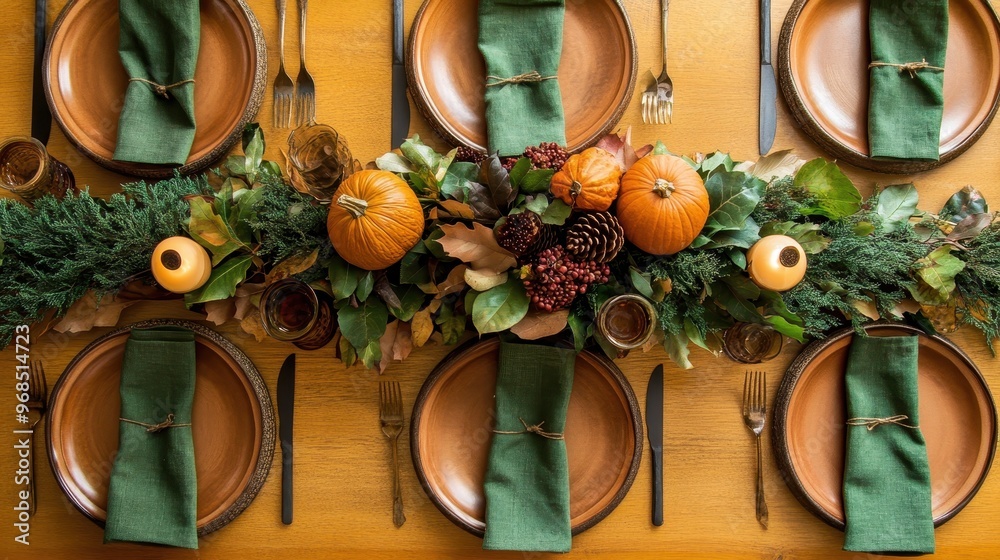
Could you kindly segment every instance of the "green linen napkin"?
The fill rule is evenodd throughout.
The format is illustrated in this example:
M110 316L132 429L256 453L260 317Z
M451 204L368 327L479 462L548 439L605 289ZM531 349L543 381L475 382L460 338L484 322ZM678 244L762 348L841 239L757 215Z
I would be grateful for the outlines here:
M484 485L486 501L486 524L483 549L549 552L568 552L571 547L568 462L565 443L562 437L573 381L576 352L572 350L536 345L501 343L496 390L496 420ZM536 432L527 432L528 427L535 427Z
M948 0L871 0L869 18L872 65L870 70L869 125L870 156L874 158L888 158L938 160L943 106L944 67L948 35ZM928 68L910 69L900 66L927 61Z
M925 441L919 428L917 368L918 358L918 337L865 337L855 336L850 351L846 374L848 428L843 493L846 524L844 549L849 551L880 552L933 553L935 546L929 467Z
M119 16L120 20L119 53L126 71L131 80L128 84L119 121L117 144L113 159L138 163L181 165L186 162L195 136L194 79L200 39L200 16L198 0L119 0Z
M566 144L564 115L559 84L556 78L562 51L564 0L479 0L479 31L478 46L485 60L487 73L485 94L487 130L490 153L499 151L501 156L516 156L522 154L525 148L544 142L554 142L561 146ZM520 83L504 83L520 76ZM538 73L532 78L527 76L534 72Z
M121 404L118 451L112 470L109 486L105 542L128 541L163 544L198 549L197 523L197 489L192 430L190 426L195 383L195 351L194 332L173 326L148 329L134 329L126 345L120 384ZM176 426L150 432L151 426L164 422L172 414Z

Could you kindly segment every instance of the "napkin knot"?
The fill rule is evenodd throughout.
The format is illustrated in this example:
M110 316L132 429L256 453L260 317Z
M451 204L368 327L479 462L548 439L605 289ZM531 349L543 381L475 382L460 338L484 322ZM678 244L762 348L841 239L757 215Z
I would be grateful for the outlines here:
M156 433L169 428L190 427L191 423L175 423L174 420L175 417L173 413L169 413L163 422L152 424L123 418L119 418L120 421L137 425L144 427L148 433Z
M518 431L507 431L493 430L493 433L503 435L535 434L544 438L554 440L564 440L564 434L544 431L542 428L544 421L534 425L529 424L522 418L518 418L524 427L524 430Z
M930 65L925 58L918 62L896 63L891 63L879 61L870 62L869 69L879 67L891 67L898 68L899 72L908 72L911 78L915 78L919 70L929 70L944 71L944 68Z
M161 96L166 99L170 99L169 90L176 87L189 83L194 83L195 79L188 79L179 81L172 84L164 85L144 78L134 77L129 80L130 82L135 81L145 83L151 86L156 94Z
M492 75L487 76L487 82L486 87L491 87L509 84L535 83L558 78L555 76L542 76L536 69L532 71L506 78Z
M866 426L867 430L871 431L879 426L889 424L893 424L910 429L917 429L920 427L904 423L910 418L906 415L897 415L888 417L878 418L857 417L847 420L847 425L852 426Z

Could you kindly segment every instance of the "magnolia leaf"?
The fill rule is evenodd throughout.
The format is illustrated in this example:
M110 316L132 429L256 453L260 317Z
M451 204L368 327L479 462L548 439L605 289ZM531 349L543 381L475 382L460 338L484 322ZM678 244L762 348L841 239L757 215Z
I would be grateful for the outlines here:
M550 186L551 180L555 173L555 169L535 169L527 172L519 185L519 191L526 194L541 193L547 192Z
M468 184L468 204L472 209L476 219L488 221L494 221L499 219L503 216L501 210L495 203L490 192L486 186L480 183L473 182Z
M411 338L414 347L422 347L429 339L434 330L434 323L432 318L430 309L427 308L414 313L411 323Z
M123 310L137 301L120 301L116 299L115 294L105 294L98 303L94 290L89 290L83 297L72 305L61 319L53 328L58 333L72 333L85 332L97 327L112 327L117 325L121 314Z
M440 229L445 235L438 241L448 255L470 264L473 269L484 271L488 270L497 273L505 271L516 265L516 259L514 255L503 249L497 244L492 229L475 222L471 230L462 224L449 224L441 225Z
M456 344L460 340L466 329L466 315L461 313L456 313L452 305L442 305L435 322L440 328L443 339L443 344L448 345Z
M236 311L236 297L223 300L216 300L205 303L204 308L206 315L206 320L216 325L222 325L235 317Z
M574 341L574 346L577 352L581 352L584 348L587 340L593 333L593 323L586 321L575 313L571 313L568 317L568 323L572 332Z
M208 281L200 288L184 296L185 305L189 307L195 304L234 297L238 285L245 280L254 258L250 255L239 255L225 261L213 269Z
M386 370L390 362L395 361L401 361L406 359L412 351L413 345L410 324L396 320L388 324L383 335L379 341L381 354L381 358L377 364L377 368L380 374Z
M251 140L244 146L245 159L244 168L247 179L250 184L253 184L256 180L263 157L265 146L261 130L258 125L253 131Z
M253 335L257 342L263 342L268 336L263 326L259 310L257 309L252 309L241 321L241 329L248 334Z
M652 299L654 296L654 292L651 281L651 273L643 273L635 267L630 267L629 271L630 279L634 288L641 294L646 297Z
M388 305L392 315L403 321L410 321L423 304L425 299L425 295L419 287L414 285L410 285L402 287L390 287L396 298L395 303L389 301L384 297L382 298ZM377 288L378 290L378 283L376 283Z
M641 347L642 353L647 353L658 347L662 346L664 335L663 331L658 326L643 346Z
M919 280L916 285L910 287L910 292L917 301L924 305L943 305L947 303L956 287L955 278L965 267L965 262L951 254L952 246L943 245L915 263L915 273Z
M374 288L374 276L372 271L367 271L362 274L358 280L358 285L355 294L358 300L362 302L366 301Z
M690 350L688 346L689 339L685 333L683 332L676 334L665 333L663 344L664 348L674 363L683 369L693 369L693 366L689 359Z
M860 237L865 237L871 235L875 230L875 226L871 222L863 221L857 223L853 228L853 232Z
M955 241L960 241L975 238L984 230L992 224L995 216L989 213L971 214L961 220L952 230L948 235L947 239Z
M438 205L451 216L457 218L470 220L476 218L472 208L467 204L451 199L446 199L438 202Z
M431 280L426 257L428 250L424 243L418 242L402 259L400 263L400 284L423 284L427 283Z
M485 334L507 330L524 318L528 311L529 301L522 282L515 279L511 279L506 283L493 288L481 294L476 298L472 311L473 323L480 334Z
M463 265L458 265L450 271L445 280L437 285L437 293L435 296L436 299L440 299L450 294L460 292L466 286L465 277L465 273L469 267Z
M805 215L820 215L835 220L843 218L857 213L860 209L862 198L859 191L846 175L833 162L829 162L821 158L817 158L804 165L794 177L794 186L806 190L811 196L812 200L811 204L802 208L801 213Z
M976 214L989 213L989 208L987 202L979 191L970 185L951 196L939 214L941 219L947 220L956 223L960 222L972 214Z
M745 172L769 183L773 180L795 175L807 161L793 154L791 150L783 150L761 157L755 162L744 162L736 166L733 170Z
M418 135L414 135L413 137L403 142L399 149L403 155L415 168L418 172L424 170L430 171L436 169L442 158L435 150L421 141Z
M797 326L802 326L806 325L803 319L789 310L782 297L779 293L768 290L761 290L759 298L765 303L765 312L768 316L775 315L781 316L788 322Z
M790 323L784 317L778 316L768 316L765 320L776 331L786 336L788 336L800 342L804 342L805 338L805 334L804 327Z
M566 328L568 322L569 310L565 309L560 311L548 312L531 310L509 330L523 340L535 340L557 334Z
M246 188L235 191L234 195L235 210L230 215L229 224L239 240L246 245L251 244L254 232L250 226L250 218L256 216L257 212L257 206L261 201L263 197L264 189L253 189Z
M314 266L318 257L318 249L315 249L309 253L302 253L286 259L273 268L267 275L265 279L265 285L273 284L274 282L288 278L306 271Z
M760 237L765 237L771 235L784 235L796 240L807 254L818 254L827 248L832 240L821 233L821 228L820 224L788 222L769 222L760 229Z
M495 273L489 270L483 271L477 271L467 267L464 272L464 279L466 284L474 290L480 292L484 292L490 289L506 282L508 277L507 272Z
M705 183L710 199L710 212L705 227L706 236L711 238L713 233L724 230L738 231L743 229L747 219L756 207L763 195L767 185L761 180L744 173L726 171L713 174Z
M763 317L751 301L750 293L742 285L725 282L716 282L712 288L712 293L718 303L728 311L731 316L738 321L756 323L762 322Z
M886 187L878 195L878 201L876 211L878 215L882 217L882 228L886 233L895 231L908 222L911 216L916 212L919 196L913 183Z
M344 300L354 294L358 287L358 283L361 277L366 272L359 268L345 261L340 257L335 255L331 258L328 270L329 277L333 294L336 301Z
M851 305L857 312L871 320L875 321L879 320L881 316L874 302L869 300L868 301L854 299L849 302Z
M213 205L200 196L189 199L190 209L190 219L188 225L188 231L192 238L212 253L212 263L214 267L232 253L244 246L239 240L228 224L215 212Z
M375 163L378 169L395 173L412 173L417 171L409 160L402 156L393 152L389 152L380 157L376 158Z
M503 168L501 160L497 154L493 154L481 162L478 180L478 184L486 189L493 204L503 215L508 211L516 198L517 192L513 189L510 175L507 170Z
M338 313L338 321L342 334L358 352L359 358L372 342L377 343L385 332L388 318L388 310L382 301L376 298L371 298L359 304L356 308L349 305L342 306Z
M572 207L559 199L554 199L548 206L541 216L543 223L553 225L561 226L565 224L572 211Z

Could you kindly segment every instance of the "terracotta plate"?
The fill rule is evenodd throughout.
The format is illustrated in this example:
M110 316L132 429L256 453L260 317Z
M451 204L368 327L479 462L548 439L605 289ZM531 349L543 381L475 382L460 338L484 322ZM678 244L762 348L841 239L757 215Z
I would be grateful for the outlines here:
M967 355L942 336L929 336L910 326L885 324L869 326L866 331L873 336L920 335L918 384L921 427L927 445L931 475L933 517L938 526L958 513L973 497L985 479L994 456L997 431L997 413L990 391L982 375ZM846 404L844 376L853 330L846 329L807 346L785 374L775 403L773 443L778 464L790 489L811 512L838 529L844 529L842 493L846 429Z
M124 174L145 177L172 177L173 167L113 161L119 117L128 79L118 53L118 2L114 0L72 0L65 7L54 24L44 63L45 90L53 115L65 134L76 147L103 166ZM201 39L195 79L195 108L197 131L189 158L180 171L187 174L203 170L222 156L240 139L243 127L257 114L264 92L266 76L266 47L260 27L252 12L243 0L204 0L200 2L201 22Z
M410 92L417 107L433 127L451 143L486 152L487 140L484 97L485 89L485 64L478 49L478 2L471 0L425 0L416 17L410 33L407 73ZM616 124L627 107L636 83L637 61L635 42L629 19L619 0L590 0L566 3L563 48L560 64L559 77L565 115L567 143L570 151L576 151L594 144Z
M890 173L910 173L934 168L956 158L980 138L993 118L1000 100L1000 22L988 0L952 0L949 4L950 26L947 51L944 90L945 97L939 161L873 159L868 156L868 104L870 48L868 37L868 2L864 0L796 0L787 15L781 34L778 53L779 75L783 93L795 118L806 133L833 155L863 168Z
M183 326L196 332L196 385L192 420L198 488L198 535L204 535L224 526L245 510L261 488L271 465L275 439L274 416L269 394L261 376L246 355L220 335L203 326L185 321L161 320L140 323L109 333L90 344L71 362L56 385L51 399L46 431L51 466L62 489L78 509L100 525L106 520L107 491L111 470L118 446L120 397L119 393L120 373L126 341L131 329L159 325Z
M481 537L484 531L485 503L483 484L492 435L499 340L493 339L465 345L448 356L426 380L415 403L411 427L411 451L417 475L429 497L446 516L463 529ZM643 433L637 401L629 383L613 363L595 354L584 352L578 355L565 432L570 477L571 519L574 535L588 529L610 514L628 492L639 466L642 452Z

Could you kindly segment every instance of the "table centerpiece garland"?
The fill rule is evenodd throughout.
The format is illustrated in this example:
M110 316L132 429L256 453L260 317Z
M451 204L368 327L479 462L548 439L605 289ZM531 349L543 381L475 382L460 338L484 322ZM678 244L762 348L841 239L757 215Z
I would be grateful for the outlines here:
M202 309L216 325L235 320L261 341L264 336L257 307L265 286L293 275L335 299L338 329L334 342L339 360L382 369L433 339L455 345L471 327L478 334L500 332L531 340L565 333L579 349L595 343L613 358L620 354L595 327L596 311L612 296L627 293L644 295L655 307L657 329L644 351L660 343L677 364L689 369L691 344L719 355L724 331L738 322L763 323L800 342L842 326L905 317L929 330L951 331L968 324L982 331L990 348L1000 336L1000 223L975 188L962 188L937 214L918 209L918 192L912 184L887 186L866 199L834 163L819 159L806 162L785 151L742 164L723 152L676 159L662 143L633 149L628 134L607 136L598 146L570 156L555 144L529 148L521 158L502 158L457 149L441 155L415 137L369 164L366 178L343 184L329 206L293 189L275 162L263 160L264 139L254 124L244 136L244 155L231 155L220 169L202 176L126 184L106 201L84 192L59 200L47 196L30 207L8 198L0 202L0 346L10 344L16 325L38 323L66 333L115 324L123 307L159 294L149 275L152 252L166 237L187 236L209 251L212 269L206 284L182 296L188 308ZM780 234L795 240L808 261L803 280L783 293L763 288L747 272L749 250L762 238ZM347 208L354 218L367 212L394 228L343 240L327 231L327 222ZM353 264L402 239L419 239L394 263L374 272ZM649 187L666 197L679 192L666 220L656 210L619 202ZM414 194L423 214L423 225L392 219ZM391 196L391 202L358 199L366 187ZM701 188L708 194L705 208L683 196ZM676 174L669 180L646 181L647 172Z

